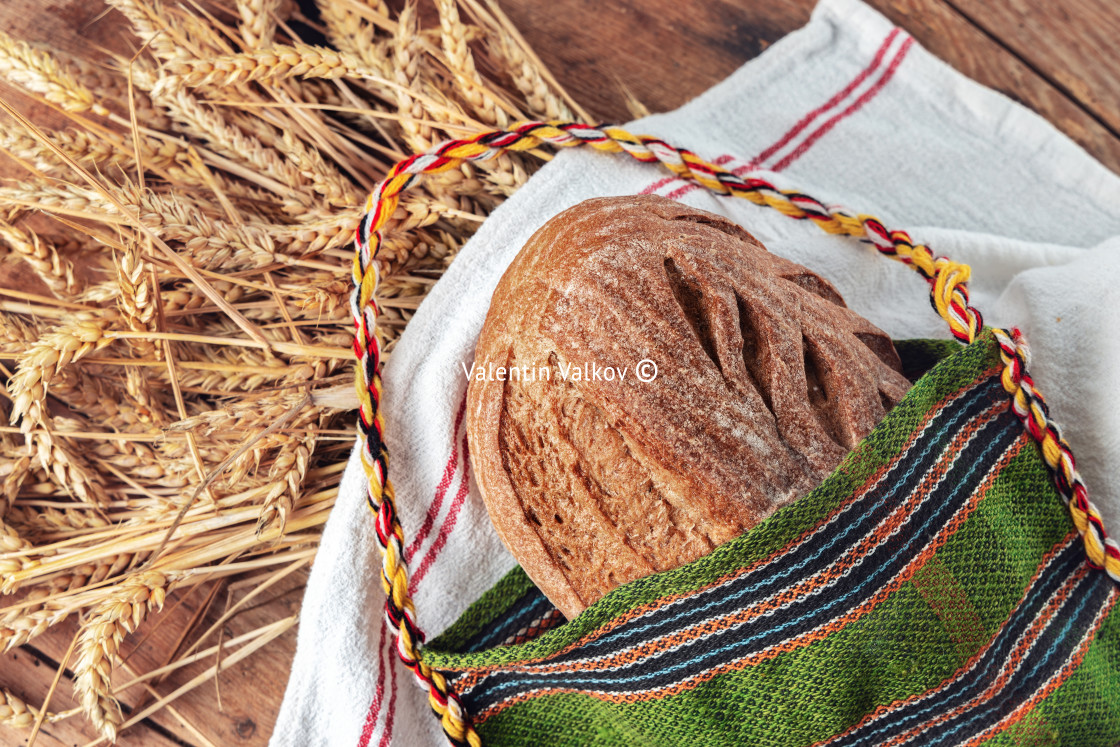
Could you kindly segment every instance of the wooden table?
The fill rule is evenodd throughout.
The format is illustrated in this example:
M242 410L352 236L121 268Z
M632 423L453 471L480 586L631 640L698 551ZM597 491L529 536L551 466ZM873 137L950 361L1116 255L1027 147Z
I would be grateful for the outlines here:
M715 0L687 3L676 0L617 0L606 5L592 0L503 0L502 6L546 64L590 114L601 121L624 121L634 117L626 104L626 91L653 112L675 108L727 76L776 40L807 22L815 0ZM869 0L871 4L911 33L918 42L965 74L1012 97L1047 118L1113 170L1120 170L1120 59L1109 51L1120 34L1120 7L1110 0L1070 0L1062 5L1045 0ZM294 629L253 657L221 673L218 683L199 688L122 736L121 745L264 745L270 735L294 650ZM72 0L5 0L0 6L0 28L19 38L50 43L75 52L90 44L111 45L118 17L93 4ZM77 628L73 620L2 659L0 683L35 704L42 698ZM125 644L129 665L142 672L158 666L205 601L205 592L169 601L167 612ZM305 574L296 574L263 605L229 622L226 637L297 612ZM51 747L86 743L91 731L77 718L46 726L36 744ZM71 708L70 684L64 677L51 709ZM24 734L0 728L0 744L23 744ZM156 686L162 694L192 676L196 668ZM206 619L215 619L222 607L226 591L220 588ZM130 690L123 702L134 708L147 694Z

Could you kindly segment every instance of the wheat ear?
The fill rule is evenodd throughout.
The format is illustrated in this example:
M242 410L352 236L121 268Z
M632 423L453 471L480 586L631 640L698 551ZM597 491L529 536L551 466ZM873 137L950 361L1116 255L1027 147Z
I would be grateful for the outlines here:
M90 616L82 626L77 645L77 660L74 666L75 693L84 711L97 730L109 741L115 741L120 726L123 721L119 705L111 693L111 676L114 668L120 661L120 646L125 636L133 632L152 609L161 609L168 589L169 579L164 574L153 571L145 571L129 577L115 587L109 596L94 607Z
M467 44L468 31L466 25L461 21L456 0L435 0L439 12L442 44L449 68L461 89L463 96L477 116L488 124L503 128L509 123L509 117L477 71L473 55Z
M32 92L43 95L46 99L69 111L77 113L91 111L100 115L108 115L108 110L97 102L93 93L78 82L76 78L49 52L35 48L25 42L14 39L0 30L0 74L12 83Z
M0 222L0 240L4 241L11 250L20 255L52 292L61 297L74 287L73 265L61 257L53 245L36 234L5 222Z

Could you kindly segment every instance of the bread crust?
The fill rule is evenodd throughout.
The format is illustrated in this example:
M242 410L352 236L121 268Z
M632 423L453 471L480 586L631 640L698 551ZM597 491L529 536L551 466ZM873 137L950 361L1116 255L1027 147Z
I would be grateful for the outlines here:
M747 529L817 485L910 387L887 335L847 308L830 283L803 267L768 252L751 234L725 218L654 195L589 199L552 218L531 237L498 283L478 343L468 392L467 427L471 465L496 530L531 578L569 619L617 585L694 560ZM641 381L634 366L644 359L654 361L659 372L654 382Z

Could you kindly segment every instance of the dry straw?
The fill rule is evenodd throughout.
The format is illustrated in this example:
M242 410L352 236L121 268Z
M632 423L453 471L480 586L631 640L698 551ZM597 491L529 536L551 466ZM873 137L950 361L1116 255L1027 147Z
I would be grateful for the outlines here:
M317 0L316 15L291 0L110 0L98 22L120 28L115 53L89 45L83 58L0 34L0 79L55 112L49 121L28 121L6 100L0 133L7 179L0 193L0 369L6 425L0 434L0 649L30 644L67 619L81 621L64 664L72 675L72 698L51 692L46 706L15 689L0 689L0 728L28 729L33 742L44 721L87 724L74 734L107 741L276 639L295 624L289 608L281 606L268 624L230 638L220 631L262 591L305 572L334 499L352 440L348 246L362 199L396 160L440 140L526 118L583 116L491 0L404 1L395 12L378 0ZM429 181L400 205L386 235L382 328L388 353L418 304L483 219L540 164L532 155L508 155L484 167L466 167ZM125 660L128 642L160 624L160 609L189 594L214 605L219 583L228 589L227 613L196 614L150 673ZM172 709L185 739L207 744L206 728Z

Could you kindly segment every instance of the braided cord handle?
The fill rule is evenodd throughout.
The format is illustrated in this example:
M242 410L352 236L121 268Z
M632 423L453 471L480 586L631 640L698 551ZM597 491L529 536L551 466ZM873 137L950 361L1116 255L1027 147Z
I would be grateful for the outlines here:
M587 145L605 152L622 152L643 163L660 163L679 178L692 181L717 194L743 198L797 220L811 220L825 233L849 236L870 242L880 253L910 266L929 283L931 304L960 342L971 343L984 327L981 313L970 305L967 287L971 267L934 255L927 245L916 243L906 232L888 230L878 218L827 206L810 196L794 190L781 190L760 177L742 177L652 136L635 135L615 126L556 121L526 121L505 130L488 131L468 138L449 140L398 162L368 198L356 232L351 309L355 325L354 352L358 360L357 388L362 462L366 473L368 505L376 516L376 530L383 557L382 582L386 593L385 614L397 639L397 654L428 691L430 705L438 717L451 744L477 747L482 743L462 704L441 673L425 664L419 652L425 638L415 620L403 551L404 537L395 506L393 489L388 477L388 459L381 408L380 345L375 332L379 312L375 296L380 278L376 254L383 241L380 230L398 206L399 195L418 182L421 175L448 171L466 162L491 160L506 151L527 151L546 143L560 148ZM1026 370L1029 354L1017 330L993 329L1005 367L1001 378L1015 411L1032 437L1040 443L1044 459L1084 541L1089 562L1120 583L1120 545L1107 537L1098 510L1089 500L1071 452Z

